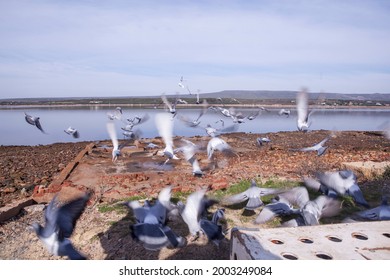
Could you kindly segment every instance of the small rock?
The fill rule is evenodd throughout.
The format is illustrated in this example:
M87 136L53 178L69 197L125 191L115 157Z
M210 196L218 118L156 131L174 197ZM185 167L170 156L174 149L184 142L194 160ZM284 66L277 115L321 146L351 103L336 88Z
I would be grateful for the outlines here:
M13 193L17 190L16 189L15 187L7 187L3 189L2 192L5 193Z
M31 214L44 211L45 205L41 204L34 204L36 205L32 205L24 207L24 210L29 214Z

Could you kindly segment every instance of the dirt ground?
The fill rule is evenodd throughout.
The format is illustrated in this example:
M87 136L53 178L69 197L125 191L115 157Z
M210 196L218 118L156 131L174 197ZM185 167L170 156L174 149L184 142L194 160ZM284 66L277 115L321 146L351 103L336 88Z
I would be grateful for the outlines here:
M137 195L144 197L156 197L161 188L171 185L175 191L190 192L200 187L208 187L211 192L217 189L226 189L230 186L243 180L255 179L259 182L275 181L284 182L300 182L303 175L313 175L316 171L341 170L346 162L379 162L390 161L390 141L380 133L372 132L338 132L327 143L328 149L323 156L318 157L315 152L299 152L292 149L310 146L329 136L331 132L322 130L305 133L299 132L285 132L262 134L231 133L221 136L232 148L234 152L228 157L217 152L213 162L208 161L205 150L209 137L200 136L188 138L201 147L197 157L205 176L197 178L191 174L191 166L184 160L173 161L164 166L160 164L165 160L157 154L157 150L143 150L147 143L152 142L162 146L161 139L141 139L137 145L124 150L123 156L114 164L111 160L110 141L98 143L94 149L84 157L66 181L67 186L91 190L94 194L93 198L78 222L71 239L75 246L90 259L229 259L229 230L233 227L260 227L252 223L260 209L248 214L241 209L226 208L226 228L228 233L219 246L208 242L204 236L193 242L186 226L180 218L172 219L167 223L177 234L187 238L187 245L182 248L165 248L157 252L145 250L141 244L134 241L129 234L129 225L134 222L132 215L125 207L115 206L118 201ZM0 207L20 198L31 196L35 185L48 186L65 167L88 143L63 143L44 146L22 147L0 146ZM24 208L19 215L0 224L0 259L63 259L49 255L29 226L36 221L44 224L44 205L38 204ZM359 184L367 200L374 205L379 205L382 195L390 195L390 183L389 178L368 177L367 174L357 173ZM270 137L271 142L261 146L256 145L256 137ZM180 146L181 140L179 136L175 140L175 146ZM104 210L106 206L111 206L110 210Z

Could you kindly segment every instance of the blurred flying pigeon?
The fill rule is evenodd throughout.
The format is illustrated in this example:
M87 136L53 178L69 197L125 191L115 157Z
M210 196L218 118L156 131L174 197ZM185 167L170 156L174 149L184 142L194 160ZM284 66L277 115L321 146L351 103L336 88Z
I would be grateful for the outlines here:
M298 93L296 98L297 114L297 126L299 131L307 131L311 124L310 122L309 124L309 116L311 115L312 111L309 114L308 107L308 95L305 88L302 91Z
M32 226L40 240L43 242L49 252L50 253L57 256L66 256L70 259L86 259L86 257L79 253L73 246L69 238L70 238L72 234L77 221L83 212L89 199L90 195L88 194L73 200L61 206L58 205L57 195L56 194L45 210L45 227L42 227L39 223L34 223Z
M262 200L261 199L262 196L270 195L279 193L283 190L278 189L266 188L262 188L258 187L254 179L251 182L251 186L245 191L235 195L233 195L225 199L223 202L225 205L229 205L241 203L247 201L247 203L245 207L245 209L249 210L253 210L259 207L260 207L264 204Z
M30 115L26 114L28 113L23 113L25 114L25 118L26 122L32 125L37 127L41 132L46 134L41 125L39 119L40 121L40 117L34 117Z
M323 145L330 139L330 136L328 136L320 142L310 147L301 148L297 149L289 149L292 151L300 151L304 152L311 151L316 151L318 156L320 156L324 154L328 147Z
M73 136L75 138L79 138L80 135L79 134L78 130L75 129L70 126L71 127L69 127L65 130L63 131L66 133Z
M155 115L155 121L159 134L162 138L165 144L165 147L163 151L163 155L168 158L167 159L164 163L165 164L171 159L176 159L174 160L180 159L174 154L173 145L173 121L169 114L165 113L160 113Z
M350 170L340 170L342 171L330 172L318 173L316 178L320 181L317 182L311 178L305 178L304 180L306 187L312 188L325 194L329 196L329 194L334 195L335 193L339 195L348 195L352 197L355 202L369 209L369 205L364 198L363 194L360 188L357 184L357 179L354 173Z

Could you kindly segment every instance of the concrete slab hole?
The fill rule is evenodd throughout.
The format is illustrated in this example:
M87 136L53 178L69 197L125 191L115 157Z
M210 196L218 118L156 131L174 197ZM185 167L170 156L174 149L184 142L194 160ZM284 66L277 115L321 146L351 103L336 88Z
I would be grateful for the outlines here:
M342 239L336 236L335 236L330 235L325 237L329 238L327 239L333 242L342 242Z
M318 258L326 260L330 260L334 258L329 254L324 252L318 252L314 254L318 257Z
M307 244L311 244L315 242L311 239L306 237L302 237L298 239L300 240L298 241L302 241L300 242Z
M288 252L284 252L280 254L286 259L291 260L298 260L298 258L295 254Z
M272 244L281 245L285 243L281 240L277 239L270 239L270 242L274 243Z
M355 232L351 234L353 238L355 238L361 240L368 240L368 239L367 235L363 234L364 233Z

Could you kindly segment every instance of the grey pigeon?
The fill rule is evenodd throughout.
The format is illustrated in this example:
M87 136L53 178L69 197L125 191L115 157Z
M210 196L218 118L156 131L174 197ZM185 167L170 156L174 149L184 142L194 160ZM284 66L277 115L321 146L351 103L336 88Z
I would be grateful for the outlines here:
M258 187L254 179L251 182L251 186L245 191L235 195L233 195L224 199L223 203L226 205L231 205L241 203L247 201L247 203L245 207L245 209L249 210L253 210L257 208L262 206L264 204L262 200L261 199L262 196L270 195L279 193L283 190L278 189L266 188L262 188Z
M25 118L26 122L32 125L37 127L42 133L46 133L43 129L41 125L39 120L41 119L39 117L35 117L30 115L26 113L23 114L25 114Z
M169 212L176 208L170 203L171 193L171 187L166 187L160 191L158 198L153 206L146 202L144 206L140 205L138 201L131 201L125 204L132 209L136 220L135 224L130 225L131 234L133 238L141 242L146 250L158 250L171 244L174 247L183 246L185 242L184 238L178 236L166 225Z
M305 179L305 184L309 187L311 187L329 196L329 194L334 195L335 193L342 196L347 195L351 196L355 202L369 209L369 205L364 198L363 194L360 188L357 184L357 179L354 173L350 170L342 170L334 172L328 172L318 173L317 178L320 184L315 185L312 180Z
M327 196L322 195L313 200L309 200L309 196L306 188L302 187L296 187L277 196L273 202L265 206L256 219L254 223L258 224L263 223L268 221L276 216L285 216L296 215L295 224L290 222L290 225L298 226L305 225L318 225L321 217L330 217L338 214L340 210L340 202ZM294 207L295 204L297 208Z
M200 227L207 237L209 241L211 241L218 246L220 242L225 236L223 232L222 226L218 224L219 220L223 219L225 217L224 214L225 210L223 209L218 209L213 215L211 221L205 218L201 218L200 221Z
M390 204L389 206L387 197L383 197L381 205L377 206L377 207L361 211L355 214L358 217L366 220L379 221L386 220L390 220Z
M320 142L310 147L301 148L297 149L289 149L292 151L300 151L304 152L311 151L316 151L318 156L320 156L324 154L328 147L323 145L330 139L330 136L328 136Z
M61 206L58 205L57 194L52 200L45 210L45 227L42 227L39 223L34 223L32 226L40 240L43 242L49 252L50 253L57 256L66 256L70 259L86 259L86 257L79 253L73 246L69 238L70 238L72 234L77 221L83 212L89 199L90 195L88 194L73 200Z

